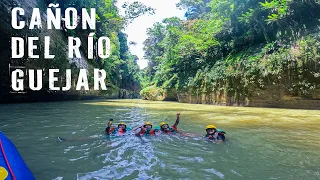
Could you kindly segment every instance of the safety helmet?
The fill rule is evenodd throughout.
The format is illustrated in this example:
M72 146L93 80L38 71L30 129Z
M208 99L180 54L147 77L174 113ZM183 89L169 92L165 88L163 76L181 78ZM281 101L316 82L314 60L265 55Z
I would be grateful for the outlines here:
M161 128L163 125L167 125L169 124L165 122L161 122L160 125Z
M148 125L152 126L152 123L150 122L145 122L144 124L144 128L147 124Z
M122 122L121 122L117 125L119 126L120 125L124 125L126 128L126 123Z
M217 129L215 125L207 125L206 127L206 131L208 129Z

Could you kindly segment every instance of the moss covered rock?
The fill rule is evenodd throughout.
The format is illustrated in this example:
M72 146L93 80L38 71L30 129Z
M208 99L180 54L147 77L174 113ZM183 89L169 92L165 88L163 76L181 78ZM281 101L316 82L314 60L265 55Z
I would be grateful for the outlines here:
M156 100L160 101L164 100L166 96L165 95L165 91L161 88L154 86L151 86L147 87L141 90L140 93L141 98L145 100L152 100L156 101Z

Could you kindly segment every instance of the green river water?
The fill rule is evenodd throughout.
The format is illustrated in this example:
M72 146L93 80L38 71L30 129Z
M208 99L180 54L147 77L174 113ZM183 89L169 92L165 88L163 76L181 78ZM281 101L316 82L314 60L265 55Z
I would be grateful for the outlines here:
M0 130L8 136L14 143L25 161L37 179L42 180L67 180L77 179L81 180L100 179L239 179L302 179L320 179L320 111L259 108L233 107L187 104L171 102L157 102L137 100L107 100L99 102L89 101L14 104L0 105ZM174 123L177 111L181 113L181 120L178 127L184 131L196 134L196 137L188 137L163 135L155 137L142 137L126 136L109 140L102 134L109 118L113 118L115 123L122 121L133 127L137 127L147 120L157 124L166 119L170 125ZM211 123L226 131L227 142L223 144L214 144L207 141L202 137L206 125ZM70 141L58 141L58 136L70 139Z

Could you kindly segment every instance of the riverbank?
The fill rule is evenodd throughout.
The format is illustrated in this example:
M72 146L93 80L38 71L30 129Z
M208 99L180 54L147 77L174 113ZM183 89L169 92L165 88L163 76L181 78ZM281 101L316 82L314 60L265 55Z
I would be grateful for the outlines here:
M182 93L177 94L177 101L182 103L201 104L221 105L224 106L237 106L254 107L277 108L300 109L309 109L320 110L320 100L316 99L305 99L298 97L287 96L278 91L274 88L273 92L263 93L260 90L260 93L256 93L256 96L248 97L237 98L236 96L229 96L225 94L220 95L213 93L202 94Z
M10 93L0 98L0 104L18 103L41 102L67 101L93 100L106 99L133 99L140 98L138 93L131 91L120 89L120 90L102 94L101 92L93 91L59 91L55 92L51 91L30 91L23 93Z
M169 101L182 103L189 104L201 104L217 106L228 106L251 107L274 108L296 109L315 110L320 110L320 100L307 100L297 99L293 98L289 99L272 99L267 100L263 99L252 99L252 100L240 103L235 102L231 99L227 99L229 102L226 101L226 99L220 99L220 101L213 101L209 99L207 95L197 96L192 96L184 94L184 97L181 93L178 97L173 96L165 97L160 101ZM41 102L69 101L94 100L106 100L135 99L139 99L140 97L138 93L124 90L107 94L96 94L73 92L50 92L46 91L42 92L15 93L6 95L0 99L0 104L18 103ZM149 100L144 100L147 101L153 101Z
M200 104L218 105L225 106L236 106L255 107L278 108L301 109L309 109L320 110L320 94L319 90L314 90L309 99L297 96L292 96L286 92L286 87L282 85L273 85L261 89L257 88L250 93L250 96L245 95L236 92L232 93L223 90L221 91L210 91L212 92L197 90L181 91L177 92L177 91L173 89L169 90L165 90L158 87L152 86L144 89L139 93L143 100L162 101L176 101L181 103Z

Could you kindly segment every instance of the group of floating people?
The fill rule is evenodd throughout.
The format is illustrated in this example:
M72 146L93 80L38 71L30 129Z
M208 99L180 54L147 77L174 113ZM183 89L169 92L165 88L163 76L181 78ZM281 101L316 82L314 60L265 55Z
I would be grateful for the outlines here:
M161 122L158 127L157 125L155 128L151 122L146 122L141 126L134 129L133 129L125 124L127 123L121 122L116 125L118 126L112 126L113 122L113 119L110 119L106 128L105 127L105 132L106 136L115 135L119 136L127 134L130 132L134 132L135 135L140 137L143 136L154 136L162 134L179 134L183 135L184 133L177 128L180 121L180 113L179 113L175 116L177 116L175 123L170 127L168 123L166 122ZM214 142L221 143L225 141L225 134L226 134L223 130L217 129L216 125L210 124L206 126L206 133L205 138L210 141Z

